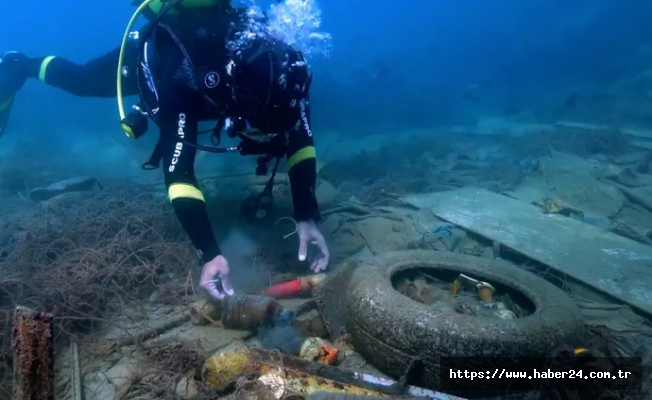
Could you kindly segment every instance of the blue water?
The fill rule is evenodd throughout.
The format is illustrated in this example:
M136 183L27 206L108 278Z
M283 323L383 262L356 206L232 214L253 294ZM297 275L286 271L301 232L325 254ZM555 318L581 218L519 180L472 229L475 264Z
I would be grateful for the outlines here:
M312 124L319 169L317 194L325 219L319 224L329 244L332 268L351 255L417 248L492 258L500 252L500 258L530 269L576 269L572 276L631 305L645 303L647 315L651 312L649 271L652 240L652 5L646 0L312 0L236 0L250 8L250 29L229 45L235 48L259 34L274 36L305 52L314 75L311 91ZM115 99L78 98L32 79L17 95L8 129L0 139L0 399L7 398L7 381L11 377L9 327L14 305L55 306L58 327L121 316L148 313L152 322L159 311L143 311L150 305L198 291L197 260L166 201L162 172L141 170L158 137L151 122L149 134L135 142L124 137ZM269 285L279 272L311 273L298 262L287 179L278 178L274 194L281 218L250 223L239 214L242 199L261 192L265 180L253 177L255 158L199 153L196 169L218 240L231 266L231 277L237 292ZM0 12L0 52L15 50L33 57L55 55L81 64L117 47L134 8L129 0L90 2L86 0L33 1L3 0ZM40 202L29 196L30 190L77 176L98 178L100 191ZM404 195L426 192L446 199L438 212L413 211L416 198ZM539 239L555 250L512 248L509 239L526 248ZM269 342L294 343L283 330ZM272 22L261 26L257 18L265 12ZM125 313L135 302L140 304L137 312ZM558 229L558 221L568 222L568 230ZM564 254L552 263L543 257ZM582 272L578 264L592 263ZM465 201L477 195L484 201ZM639 329L652 337L647 326Z
M367 0L321 1L322 21L320 29L332 36L330 58L314 61L314 114L315 132L346 131L353 135L443 124L465 123L482 115L512 113L535 108L542 112L554 109L579 87L609 84L625 75L639 73L649 65L652 37L649 22L652 18L652 6L640 0L579 0L572 3L554 0L505 0L500 2L439 0L433 1L372 2ZM21 50L30 55L56 55L83 62L116 46L133 9L129 0L95 3L79 0L60 0L35 7L33 2L6 2L0 15L0 50ZM117 111L113 101L78 99L33 81L27 86L15 105L12 127L16 135L57 143L70 140L72 134L122 137L117 122Z

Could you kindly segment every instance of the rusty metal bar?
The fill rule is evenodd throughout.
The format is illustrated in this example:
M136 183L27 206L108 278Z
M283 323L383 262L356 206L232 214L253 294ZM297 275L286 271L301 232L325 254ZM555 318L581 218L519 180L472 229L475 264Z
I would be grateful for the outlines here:
M12 345L14 353L14 383L13 400L54 400L53 321L52 314L45 312L38 312L19 305L14 312L12 335Z

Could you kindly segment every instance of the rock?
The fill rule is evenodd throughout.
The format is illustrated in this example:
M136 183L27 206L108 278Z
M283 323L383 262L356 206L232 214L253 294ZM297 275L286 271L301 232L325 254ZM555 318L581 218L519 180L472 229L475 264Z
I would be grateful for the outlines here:
M199 393L196 381L192 378L184 377L178 383L175 391L178 396L185 399L193 398Z
M438 300L431 305L432 309L437 311L438 312L446 314L453 314L456 312L455 309L451 303L443 300Z
M614 175L608 176L608 178L622 185L630 188L634 188L646 186L652 186L652 175L646 174L640 174L636 172L630 168L626 168L621 170L618 174Z
M284 389L279 388L275 381L273 379L268 382L267 381L270 375L263 375L260 380L252 380L242 379L238 381L236 385L235 400L276 400L282 397Z
M635 204L644 208L649 211L652 211L652 199L652 186L632 188L627 188L622 185L618 185L618 189L624 194L631 203Z
M347 221L347 219L344 215L330 214L321 224L321 229L327 240L331 251L331 263L335 264L340 261L356 254L363 250L366 244L364 239L354 224Z
M617 189L594 180L593 182L587 181L582 184L569 184L565 186L556 187L561 194L561 198L576 208L586 213L589 212L606 216L611 218L618 214L618 213L625 203L625 199L622 193Z
M474 161L460 160L461 161L457 161L449 168L453 171L475 171L479 170L483 168L483 165Z
M95 189L98 183L97 179L90 177L77 177L59 181L45 187L32 189L28 195L29 199L35 202L41 202L66 193L91 191Z
M120 387L127 383L131 380L138 369L139 364L138 361L130 357L124 357L104 374L110 382L116 387Z
M568 174L578 176L582 178L586 177L603 176L605 172L605 164L595 159L588 159L567 153L553 152L550 156L540 160L541 164L541 168L549 179L559 175L563 176ZM609 175L615 171L607 172Z
M366 364L367 366L367 361L359 354L353 351L348 352L343 358L343 362L339 363L338 368L345 370L356 372L360 371Z
M494 259L494 251L493 247L485 247L480 256L480 257L490 259Z
M339 192L335 187L325 180L317 179L316 195L320 209L326 209L331 207L338 202ZM278 173L275 179L274 190L274 201L278 204L285 206L291 206L291 195L288 175L283 173ZM262 192L270 177L267 176L257 176L252 174L242 177L240 181L242 185L243 192L249 195L256 195Z
M98 372L85 375L83 378L83 390L85 399L102 400L113 400L117 390L115 386L101 373Z
M652 226L652 213L648 211L642 207L634 205L627 205L622 209L617 218L618 221L621 221L630 225L635 225L639 226L648 227Z
M326 338L328 335L325 325L320 315L317 310L313 310L305 314L300 315L295 318L294 323L298 330L300 335L304 337L313 337Z
M495 316L500 319L517 319L516 315L511 311L509 310L498 310L495 312Z
M616 216L625 203L625 196L615 187L601 182L591 177L568 173L528 180L516 190L506 193L511 197L530 203L542 205L542 199L549 198L561 201L569 208L585 213L592 213L611 218Z
M339 192L333 185L328 182L324 180L319 180L317 184L316 193L317 200L319 205L320 209L327 209L332 207L338 202Z
M614 233L619 235L644 244L652 244L652 231L634 225L630 225L625 223L621 221L615 220L609 230Z

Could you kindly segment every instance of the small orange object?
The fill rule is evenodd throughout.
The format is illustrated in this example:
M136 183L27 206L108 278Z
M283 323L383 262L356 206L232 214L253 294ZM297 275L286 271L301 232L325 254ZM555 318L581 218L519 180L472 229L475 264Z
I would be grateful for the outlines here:
M491 285L490 284L485 282L480 282L482 283L477 284L476 289L477 287L477 292L481 300L486 303L489 303L493 301L493 295L495 291L495 288Z
M264 295L273 298L281 298L297 296L303 293L304 290L301 284L301 279L296 279L271 286L264 290Z
M308 338L303 342L300 353L301 358L319 363L325 365L332 365L336 360L340 350L338 349L323 339L317 338Z
M321 355L322 363L326 365L333 365L336 360L339 353L339 350L329 345L322 345L321 348Z
M456 294L460 289L462 285L461 281L459 279L455 279L451 286L450 291L451 293Z

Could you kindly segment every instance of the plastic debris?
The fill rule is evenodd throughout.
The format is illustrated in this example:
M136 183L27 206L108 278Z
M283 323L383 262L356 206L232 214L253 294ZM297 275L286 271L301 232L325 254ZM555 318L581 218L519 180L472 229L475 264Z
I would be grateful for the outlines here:
M274 298L282 298L291 297L309 294L313 291L311 290L325 280L327 274L318 274L298 278L271 286L264 290L264 295Z
M486 282L481 282L476 285L477 292L481 300L486 303L489 303L493 301L493 295L495 292L495 288L490 284Z
M300 357L306 360L313 361L325 365L332 365L336 360L339 353L339 350L325 340L313 337L314 338L309 338L304 341L301 347L300 353Z
M374 385L355 377L350 373L338 369L334 367L323 366L316 368L314 363L294 357L267 350L243 348L229 354L219 353L211 356L204 362L201 373L203 382L210 388L223 389L235 384L242 376L253 377L266 386L273 392L275 398L279 399L289 394L296 394L304 396L319 391L333 392L375 396L387 395L390 391L387 387L380 387L381 391L376 390Z

